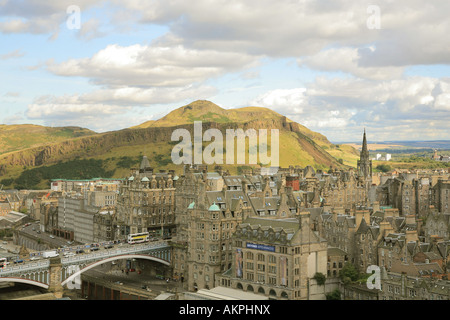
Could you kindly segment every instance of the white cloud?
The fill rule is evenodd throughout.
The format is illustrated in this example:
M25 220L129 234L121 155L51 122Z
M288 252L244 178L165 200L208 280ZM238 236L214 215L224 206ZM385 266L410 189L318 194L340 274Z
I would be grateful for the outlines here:
M8 53L0 55L0 59L2 60L6 60L10 59L23 57L25 54L19 50L15 50Z
M265 106L274 108L281 114L288 115L297 114L302 114L306 106L305 102L306 102L305 94L306 88L298 88L294 89L278 89L270 91L264 94L249 102L250 105L261 106Z
M8 34L24 33L37 34L53 34L53 38L57 35L60 27L68 18L67 12L67 8L75 3L71 0L49 0L45 1L35 0L25 0L21 1L11 0L5 0L1 3L0 10L0 17L2 20L0 23L0 32ZM76 4L82 11L87 10L97 4L103 2L100 0L77 0Z
M180 87L199 82L231 72L254 66L257 62L253 56L232 52L223 52L212 50L200 50L188 49L182 46L164 47L137 44L125 47L117 45L109 45L104 49L98 52L90 58L78 59L72 59L59 64L49 61L48 70L59 76L78 76L90 78L95 84L110 86L171 87Z
M442 40L447 38L450 30L450 21L447 16L450 11L450 3L445 0L439 0L427 3L417 0L379 1L375 4L380 10L381 29L368 29L367 22L372 15L366 11L369 6L374 5L372 1L339 0L331 2L317 1L238 0L218 1L198 0L194 2L188 2L181 0L163 1L155 0L151 1L131 0L123 4L125 8L134 11L141 23L170 25L170 32L165 37L165 41L179 43L195 48L226 50L230 48L240 52L277 57L283 56L298 57L313 55L331 47L343 47L364 48L373 44L375 51L362 51L358 64L362 67L393 66L406 66L417 63L424 64L448 63L450 59L448 43Z
M360 54L360 50L357 48L341 47L343 48L336 48L324 50L314 55L298 59L299 66L305 65L314 70L327 71L335 72L336 71L340 71L351 74L357 77L376 80L396 79L401 77L404 71L405 67L393 67L389 66L373 67L368 67L359 65ZM374 51L376 49L368 48L366 50Z
M357 79L320 78L305 88L286 90L272 90L255 98L250 104L272 109L311 129L325 134L330 140L337 141L347 140L353 134L357 134L365 127L372 131L374 140L405 140L416 139L423 140L432 139L437 136L448 137L448 124L450 120L450 81L446 79L439 79L424 77L411 77L403 79L377 81Z
M30 119L35 120L41 120L48 124L50 124L56 121L62 125L74 125L86 127L98 132L133 126L149 120L149 118L143 118L136 114L135 110L140 110L141 113L150 106L167 104L181 101L195 97L199 99L206 99L215 94L217 90L213 87L201 86L188 86L177 88L148 88L126 87L115 89L103 89L97 90L84 94L80 94L57 96L42 96L37 98L33 103L28 105L25 115Z
M96 86L90 93L43 97L37 99L28 106L27 116L34 119L54 118L78 121L104 116L119 121L121 112L134 107L211 97L219 91L206 83L233 72L239 73L242 81L258 78L258 85L265 85L266 70L254 68L261 58L274 58L285 57L297 59L299 65L308 67L313 71L340 72L354 76L341 78L319 77L303 88L272 90L255 98L250 104L271 107L294 120L320 131L343 136L343 128L358 128L366 124L383 136L383 127L399 127L399 135L408 138L416 135L407 126L418 126L418 131L431 138L436 131L448 138L448 132L443 129L449 119L450 93L450 80L421 76L413 77L403 75L410 65L450 64L450 47L447 40L450 29L450 1L438 0L427 3L417 0L379 1L381 30L367 29L368 7L373 1L337 0L333 2L301 0L278 1L274 0L203 0L189 1L137 0L121 1L113 0L101 8L109 14L99 19L87 18L78 34L79 39L86 40L111 34L111 30L119 30L125 26L128 32L142 24L164 26L169 31L152 42L129 45L109 44L92 56L59 62L47 61L47 70L57 76L87 78ZM56 38L67 17L66 9L74 1L0 0L0 32L13 33L49 34ZM105 2L82 0L75 3L82 8L82 18L93 7ZM246 91L246 83L239 88L227 84L231 93ZM11 52L11 58L21 52Z
M104 31L102 31L102 24L100 20L96 19L89 19L89 20L80 24L80 29L77 35L81 38L85 40L90 40L106 36L107 33Z

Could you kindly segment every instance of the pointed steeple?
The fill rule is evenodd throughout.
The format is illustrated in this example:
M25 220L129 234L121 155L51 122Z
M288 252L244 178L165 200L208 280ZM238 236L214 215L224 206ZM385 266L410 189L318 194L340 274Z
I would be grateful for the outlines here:
M368 156L368 149L367 145L366 132L364 127L364 129L363 140L361 154L362 155L364 154L365 155L367 154Z
M363 148L366 147L367 147L366 132L364 127L363 140Z
M363 140L362 147L359 160L357 163L357 170L359 175L365 178L367 178L371 179L372 173L372 162L369 157L369 153L368 148L366 134L365 128L364 127Z

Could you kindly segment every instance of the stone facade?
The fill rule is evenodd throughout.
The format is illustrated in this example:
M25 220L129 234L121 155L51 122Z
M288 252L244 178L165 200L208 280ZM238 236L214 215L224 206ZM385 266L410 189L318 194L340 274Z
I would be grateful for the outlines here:
M311 230L310 212L300 212L294 216L284 217L250 217L244 220L237 228L234 238L234 262L230 272L221 276L222 280L228 279L229 286L246 291L254 292L278 299L307 299L308 293L309 280L317 273L327 274L327 242Z
M175 185L177 178L174 172L164 172L156 173L150 166L148 159L144 156L139 169L132 170L132 174L121 185L117 201L117 221L119 225L117 239L126 239L128 234L143 232L149 232L152 237L171 237L175 231Z

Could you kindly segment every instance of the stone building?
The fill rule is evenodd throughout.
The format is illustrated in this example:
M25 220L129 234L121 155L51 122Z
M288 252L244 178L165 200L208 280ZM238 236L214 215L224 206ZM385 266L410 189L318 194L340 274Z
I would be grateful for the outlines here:
M352 171L344 172L346 171L333 171L331 174L323 176L323 181L321 189L321 196L324 200L324 205L337 208L340 207L349 210L355 205L368 205L368 189L365 180L358 176Z
M426 241L431 241L432 236L437 236L445 240L450 240L450 213L441 213L432 207L431 211L427 217L424 228L425 237Z
M338 277L343 267L348 260L348 254L344 251L338 248L334 247L328 247L327 252L328 259L327 268L327 277Z
M409 276L405 273L382 272L381 285L383 290L379 291L379 300L450 300L450 281L430 278L420 278L413 276Z
M450 213L448 209L450 202L449 194L450 184L445 175L428 172L421 173L417 172L415 173L400 173L398 176L387 179L384 183L377 187L376 192L377 201L383 206L392 206L399 209L401 215L414 215L418 218L424 218L430 213L430 206L433 206L441 212L445 212Z
M213 172L207 172L207 168L195 168L185 167L184 173L178 181L176 195L177 236L172 240L173 252L173 267L175 276L183 276L187 281L188 290L214 287L216 275L231 269L234 262L235 253L233 247L232 236L240 222L248 217L287 218L296 214L301 206L305 207L305 201L312 201L292 191L292 187L286 187L286 181L283 175L264 176L260 175L245 175L231 176L220 170Z
M44 200L40 203L40 211L39 215L40 225L40 230L43 232L50 232L54 229L58 227L58 197L51 197Z
M94 215L93 224L93 241L96 242L112 241L116 239L114 237L115 235L115 227L116 223L115 218L115 207L103 207Z
M106 204L113 196L114 198L117 192L106 192L100 191L98 195L95 191L85 191L84 194L77 193L65 194L59 198L57 207L58 209L57 226L51 230L53 234L71 241L75 241L83 243L89 243L94 241L94 217L103 206L97 206L94 204Z
M187 279L187 286L189 290L202 289L208 289L215 286L215 275L230 268L233 262L232 247L232 236L238 223L252 211L247 195L242 188L243 182L240 177L235 177L227 183L226 179L218 185L223 185L222 189L218 190L209 183L208 174L204 172L193 172L187 169L184 175L180 178L179 193L177 189L177 213L181 212L177 217L179 229L174 240L174 273ZM216 180L218 179L217 175L211 173L210 178ZM191 190L188 186L193 182L195 186Z
M236 227L236 231L233 237L234 242L233 249L234 262L231 269L221 275L218 280L221 285L230 287L248 292L253 292L277 299L299 300L307 298L309 281L317 273L327 274L327 242L311 230L310 212L302 212L293 216L283 217L279 216L265 217L249 217Z
M439 212L444 213L450 213L450 180L438 180L438 181L432 188L432 203L431 203Z
M175 183L178 178L173 171L156 173L150 166L148 158L144 155L139 169L132 169L132 173L124 182L121 186L117 200L117 207L118 239L126 239L128 234L144 232L149 232L151 237L162 237L167 238L173 236L175 231Z

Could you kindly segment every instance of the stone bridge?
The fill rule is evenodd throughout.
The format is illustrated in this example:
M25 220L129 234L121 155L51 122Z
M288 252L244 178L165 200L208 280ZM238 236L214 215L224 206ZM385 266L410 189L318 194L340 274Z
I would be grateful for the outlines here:
M0 270L0 282L16 282L34 285L48 290L52 292L57 296L62 296L62 292L65 285L69 289L78 288L81 283L81 273L107 262L122 259L145 259L155 261L165 265L169 266L171 261L171 246L165 241L158 241L132 245L126 244L116 245L112 248L76 254L69 257L64 257L61 251L59 257L49 258L43 258L36 260L32 260L17 264L12 263ZM65 248L64 252L70 251L74 252L80 247L74 247L70 248Z

